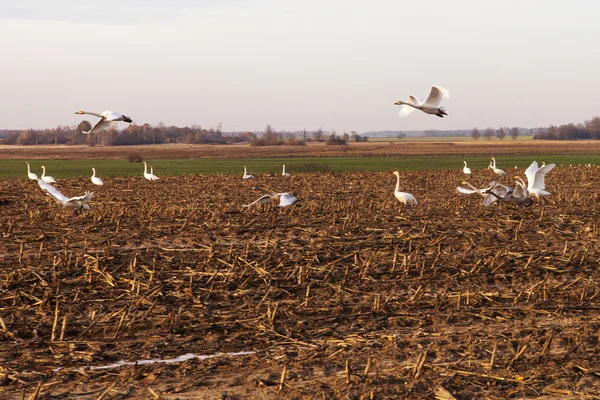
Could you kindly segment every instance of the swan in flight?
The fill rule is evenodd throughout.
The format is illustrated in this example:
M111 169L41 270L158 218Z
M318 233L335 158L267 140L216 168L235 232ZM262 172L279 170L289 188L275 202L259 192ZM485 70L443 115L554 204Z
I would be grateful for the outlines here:
M45 173L46 173L45 166L42 165L41 167L43 171L43 172L40 178L45 182L48 183L56 183L55 179L51 176L46 176Z
M414 204L418 204L417 200L416 199L412 194L400 191L400 175L398 171L394 171L393 174L397 176L397 181L396 186L394 192L394 196L401 202L405 204L409 203Z
M38 176L30 171L30 166L28 162L25 162L27 166L27 173L28 179L33 180L37 180L38 178Z
M506 172L504 170L497 168L495 158L491 158L492 164L491 162L489 169L490 167L493 171L495 173L500 176L505 176L506 174Z
M96 176L96 172L95 168L92 168L93 172L93 174L91 178L92 183L95 185L99 186L103 186L104 184L101 178Z
M60 192L54 187L48 183L44 182L42 179L38 179L37 182L41 189L48 195L54 198L55 201L63 206L63 207L75 210L76 211L89 210L90 208L87 203L93 197L93 192L85 192L85 195L76 197L69 198L64 195Z
M525 172L527 179L527 189L530 195L538 198L550 195L550 193L545 190L545 174L549 172L555 167L554 163L546 165L543 163L542 167L538 167L537 161L533 161L531 165L530 165Z
M92 115L101 118L89 131L82 131L83 134L88 134L108 128L111 124L117 121L121 121L129 123L133 123L133 121L130 117L111 111L105 111L100 114L91 112L81 111L81 110L74 113L79 115L86 114Z
M147 162L145 161L143 161L144 167L144 175L143 173L144 178L150 181L159 180L159 178L151 172L149 174L147 171Z
M467 162L466 161L462 161L464 162L464 166L462 170L464 174L471 175L471 169L467 166Z
M405 117L411 113L416 109L418 109L428 114L432 114L443 118L444 115L447 115L444 108L438 106L443 98L449 98L449 91L442 87L433 85L429 95L424 101L420 101L415 95L409 95L408 101L397 101L394 105L402 105L398 114L401 117Z
M263 204L267 204L273 202L279 202L278 207L285 207L291 205L297 201L297 198L292 195L292 194L287 192L283 193L277 193L269 192L259 187L255 188L267 193L258 199L250 204L242 205L242 207L250 207L254 205Z
M247 170L245 165L244 168L243 180L244 179L253 179L254 177L253 175L247 174Z
M282 176L287 177L291 176L291 174L287 173L286 173L285 169L285 165L283 165Z

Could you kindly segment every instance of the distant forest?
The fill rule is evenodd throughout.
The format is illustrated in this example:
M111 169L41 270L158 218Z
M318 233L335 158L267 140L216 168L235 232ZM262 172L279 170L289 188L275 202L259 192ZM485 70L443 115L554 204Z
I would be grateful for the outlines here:
M401 139L410 136L470 136L474 141L482 138L490 140L494 138L503 140L507 137L515 139L521 134L533 135L535 140L569 140L600 139L600 117L593 117L592 119L578 124L571 123L563 125L529 129L521 128L494 128L444 131L380 131L366 132L361 135L354 131L338 134L335 130L327 131L320 128L313 131L277 131L269 125L261 132L223 132L220 124L215 128L205 129L198 125L186 127L167 126L160 122L157 126L132 124L120 130L114 128L88 135L81 133L90 129L92 125L87 121L82 121L78 126L60 126L50 129L4 130L0 129L0 145L46 145L50 144L73 145L86 145L93 146L98 144L108 146L175 143L194 144L223 144L246 143L256 146L291 145L303 145L308 141L323 142L334 145L343 145L348 141L365 142L370 137L384 137Z
M119 131L113 128L88 135L83 134L82 131L88 131L92 125L87 121L82 121L78 126L60 126L50 129L4 130L0 129L0 144L7 145L85 145L94 146L98 144L106 146L157 144L173 143L196 144L223 144L248 143L255 146L292 145L303 145L308 141L326 142L326 144L344 144L351 139L358 142L367 141L367 137L359 135L354 131L340 135L333 131L326 131L320 128L314 131L289 132L285 131L278 132L268 124L263 132L222 132L221 125L214 128L205 129L198 125L186 127L167 126L160 122L158 126L152 126L148 124L138 125L131 124Z

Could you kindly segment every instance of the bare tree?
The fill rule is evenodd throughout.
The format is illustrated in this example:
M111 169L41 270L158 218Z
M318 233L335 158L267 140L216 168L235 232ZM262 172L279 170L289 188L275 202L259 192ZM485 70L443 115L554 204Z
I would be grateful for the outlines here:
M494 129L490 128L486 128L484 132L484 135L487 140L491 140L494 137L495 133Z
M513 140L516 140L518 138L519 134L519 129L516 127L514 127L510 129L510 135Z
M475 126L471 132L471 136L473 140L478 140L481 136L481 135L478 129Z
M496 135L500 140L504 140L504 139L506 136L506 132L504 128L502 127L500 127L496 134Z

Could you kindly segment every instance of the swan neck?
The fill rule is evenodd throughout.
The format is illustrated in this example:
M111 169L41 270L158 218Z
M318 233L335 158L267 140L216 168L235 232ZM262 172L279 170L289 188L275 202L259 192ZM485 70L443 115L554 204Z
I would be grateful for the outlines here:
M396 182L395 192L399 192L400 190L400 178L399 174L395 175L397 176L397 184Z
M84 111L81 113L86 114L96 116L100 118L104 118L104 116L98 113Z

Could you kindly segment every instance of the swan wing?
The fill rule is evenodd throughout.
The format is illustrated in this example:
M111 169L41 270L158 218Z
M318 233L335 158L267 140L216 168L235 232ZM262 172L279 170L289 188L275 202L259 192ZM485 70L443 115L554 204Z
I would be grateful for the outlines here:
M548 164L543 167L538 169L535 173L534 179L530 189L535 189L544 190L545 188L545 177L546 173L550 172L555 166L555 164Z
M271 202L272 201L270 196L268 195L264 195L255 201L251 203L246 205L242 205L242 207L250 207L254 205L261 204L267 204Z
M280 200L279 207L285 207L290 205L296 202L298 200L292 194L288 193L281 193L280 196Z
M100 119L89 131L83 131L84 134L89 134L89 133L98 131L106 129L110 127L113 123L112 121L108 121L104 119Z
M433 85L430 92L429 96L427 98L422 104L431 107L438 107L441 102L442 98L449 98L449 91L444 88L439 86Z
M479 192L481 191L468 188L461 186L459 186L456 188L459 193L468 194L481 193Z
M497 201L497 197L492 194L486 194L482 203L482 206L486 207Z
M111 111L104 111L102 114L105 120L110 121L122 121L126 122L131 123L133 122L131 118L122 114Z
M69 206L73 205L74 206L81 206L89 201L93 196L93 192L84 192L86 193L82 196L78 196L67 199L65 206L69 207Z
M58 203L65 204L69 199L54 187L48 183L43 181L42 179L38 179L37 182L41 189L56 200Z
M403 117L405 117L412 113L415 109L414 107L405 104L400 107L398 114L398 116ZM413 95L409 95L406 103L408 103L416 106L420 104L421 103L419 99L415 96Z
M520 182L516 182L516 185L513 191L512 196L516 198L520 198L523 199L527 197L528 197L528 191Z
M527 178L528 184L528 189L532 189L536 178L535 177L536 174L539 169L538 163L534 160L528 168L526 169L525 174Z

